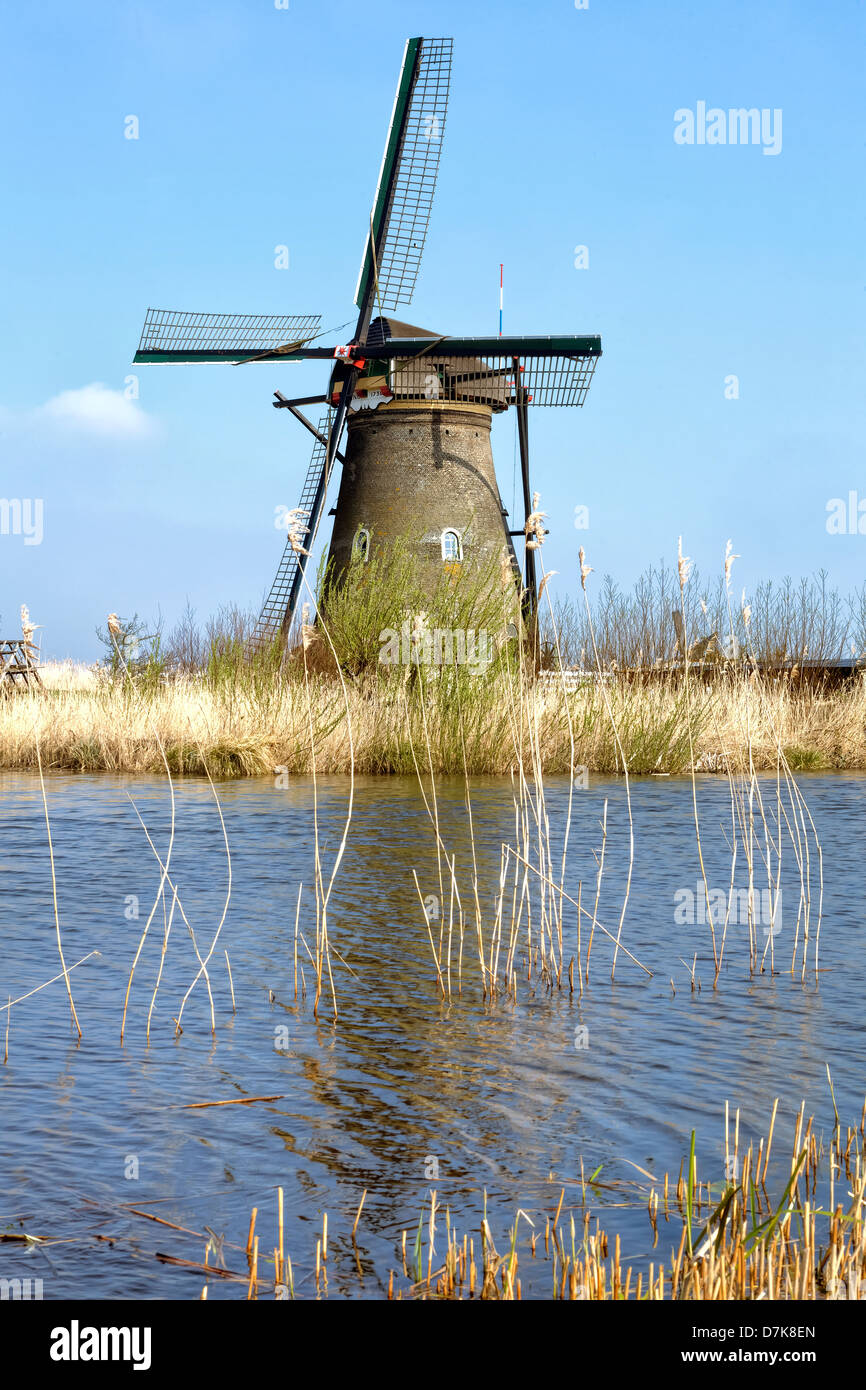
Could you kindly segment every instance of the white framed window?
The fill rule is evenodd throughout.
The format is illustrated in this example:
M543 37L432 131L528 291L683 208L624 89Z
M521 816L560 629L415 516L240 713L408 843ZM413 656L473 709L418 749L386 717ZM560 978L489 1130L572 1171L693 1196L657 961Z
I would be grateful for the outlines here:
M457 562L462 560L462 543L460 535L456 530L445 529L441 537L441 550L443 562Z
M353 558L360 560L365 563L369 560L370 540L370 533L369 529L365 527L359 528L354 537L352 550Z

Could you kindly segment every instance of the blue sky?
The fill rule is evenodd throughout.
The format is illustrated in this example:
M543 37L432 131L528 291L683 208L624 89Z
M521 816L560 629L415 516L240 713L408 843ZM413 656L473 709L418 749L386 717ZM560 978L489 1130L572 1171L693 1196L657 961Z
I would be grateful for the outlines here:
M455 37L452 89L434 215L410 320L454 335L497 331L499 261L505 262L505 331L602 334L604 354L584 409L532 412L533 481L552 520L544 557L561 587L574 589L581 542L594 569L628 585L649 562L675 558L678 534L702 570L719 569L728 537L738 553L735 586L824 567L844 591L863 583L866 535L828 535L827 500L866 492L864 457L864 119L862 101L866 8L855 0L704 3L593 0L579 11L571 0L377 3L247 0L121 0L73 5L46 0L6 9L2 92L2 372L0 376L0 494L7 499L43 499L43 540L0 533L0 627L14 633L22 601L42 626L44 652L90 659L99 653L94 631L109 610L174 620L189 600L202 619L226 601L258 606L283 549L273 509L295 504L309 455L307 435L271 402L273 389L308 395L325 388L322 366L138 367L139 400L123 395L147 306L213 311L321 313L326 326L354 318L352 298L404 41L411 34ZM706 107L782 110L782 146L676 144L675 111ZM514 420L512 411L495 423L494 449L505 507L513 507ZM589 506L589 530L574 530L574 506ZM289 270L275 269L275 246L289 246ZM575 246L589 247L589 269L575 269ZM127 116L138 116L139 139L123 138ZM725 399L727 377L738 377L739 399Z

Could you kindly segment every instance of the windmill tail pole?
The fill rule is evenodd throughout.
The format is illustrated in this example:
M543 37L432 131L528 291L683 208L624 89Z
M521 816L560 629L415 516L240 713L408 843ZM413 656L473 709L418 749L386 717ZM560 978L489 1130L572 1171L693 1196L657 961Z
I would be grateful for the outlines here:
M524 507L524 522L528 521L533 510L529 472L528 409L524 391L520 383L520 362L516 356L512 361L515 385L515 406L517 413L518 434ZM525 551L524 588L524 619L533 660L537 660L538 653L537 596L537 581L534 549L529 546L527 535Z

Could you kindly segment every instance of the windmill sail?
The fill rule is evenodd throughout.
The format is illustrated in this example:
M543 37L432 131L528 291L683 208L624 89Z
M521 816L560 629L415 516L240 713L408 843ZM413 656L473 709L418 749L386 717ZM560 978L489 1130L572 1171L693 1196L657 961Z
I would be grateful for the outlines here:
M598 335L479 337L452 338L384 315L372 321L365 345L372 361L366 369L375 373L377 361L387 365L388 393L396 399L462 401L491 405L497 411L517 403L515 368L516 364L523 404L583 406L602 348Z
M427 233L437 177L448 102L453 40L416 38L407 42L382 164L354 302L363 311L368 304L384 310L411 303Z
M319 334L321 322L320 315L245 315L148 309L138 349L133 360L137 363L182 362L237 362L260 354L277 353L299 347Z
M296 551L291 540L287 539L286 546L268 596L263 607L250 644L253 649L260 648L281 635L286 636L293 616L308 556ZM326 473L327 447L321 440L317 439L314 445L298 508L304 515L302 520L307 529L301 543L304 550L311 551L327 493L330 469ZM318 433L327 440L332 416L330 411L318 422Z
M525 338L506 340L513 350L506 352L494 347L490 340L443 339L431 349L412 354L408 345L395 340L390 343L389 378L391 393L397 399L466 402L489 405L496 411L517 403L519 385L525 404L539 406L583 406L601 350L585 351L577 339L571 351L550 346L550 340ZM487 346L493 350L475 355L475 350Z

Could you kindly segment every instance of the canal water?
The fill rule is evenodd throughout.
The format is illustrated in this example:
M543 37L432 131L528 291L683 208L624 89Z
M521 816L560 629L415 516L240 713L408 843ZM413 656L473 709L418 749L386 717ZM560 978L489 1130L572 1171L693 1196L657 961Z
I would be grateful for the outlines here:
M710 936L703 915L690 781L652 778L633 783L634 866L621 940L652 976L621 952L611 981L612 943L597 930L584 993L548 985L518 958L516 999L483 999L470 921L464 946L462 993L443 1001L413 870L430 913L435 942L449 904L441 903L434 833L417 780L359 778L347 844L328 908L338 1020L331 1020L327 994L313 1017L313 967L300 942L297 1001L294 996L295 916L302 882L299 933L315 952L313 800L326 873L344 828L348 780L241 780L217 786L231 858L231 898L209 968L217 1022L212 1035L207 990L200 979L174 1025L198 966L191 934L205 955L224 911L229 873L222 827L209 785L189 778L175 783L176 831L170 869L187 921L174 912L147 1043L146 1021L162 956L166 919L162 900L135 969L123 1045L119 1033L130 968L159 885L160 869L135 810L164 858L172 819L168 787L158 778L50 775L46 780L63 947L70 977L82 1038L73 1033L63 978L21 1000L59 971L45 815L38 777L0 775L0 1002L22 1000L1 1013L0 1064L0 1235L37 1238L0 1241L0 1277L42 1279L43 1298L198 1298L205 1279L196 1267L212 1232L230 1270L242 1271L251 1209L257 1207L262 1257L276 1245L276 1188L285 1190L285 1238L299 1296L315 1296L315 1246L328 1212L328 1297L382 1297L393 1269L400 1288L402 1231L411 1249L432 1190L458 1232L477 1233L485 1210L500 1250L519 1207L542 1233L565 1188L564 1211L582 1221L583 1200L609 1233L621 1232L625 1263L665 1259L682 1232L678 1219L662 1225L655 1251L639 1171L677 1173L694 1129L701 1174L724 1178L724 1105L740 1111L741 1144L765 1133L775 1097L780 1099L774 1154L784 1163L800 1101L827 1133L833 1124L828 1065L842 1122L859 1122L866 1086L863 1039L864 933L862 882L866 777L800 777L822 850L823 896L818 973L789 973L801 882L790 840L783 851L782 905L769 930L777 973L749 974L748 926L729 924L725 968L714 990ZM629 862L628 814L623 780L593 779L573 795L565 889L592 907L605 801L608 827L598 919L617 932ZM515 816L510 782L481 778L470 789L480 898L488 931L504 842L514 842ZM702 843L710 888L727 889L731 880L731 800L726 779L703 777L697 783ZM471 904L472 851L462 782L437 783L437 815L465 902ZM550 779L545 794L552 839L560 845L569 801L567 779ZM549 1270L520 1259L523 1295L549 1294ZM565 964L577 948L576 912L565 902ZM242 1284L216 1280L208 1298L244 1297ZM817 922L817 852L811 843L812 932ZM254 1104L201 1107L200 1103L260 1097ZM355 1252L349 1234L366 1188ZM743 846L739 847L734 882L743 884ZM777 793L770 777L761 784L768 805Z

